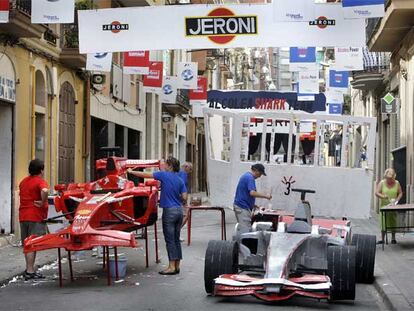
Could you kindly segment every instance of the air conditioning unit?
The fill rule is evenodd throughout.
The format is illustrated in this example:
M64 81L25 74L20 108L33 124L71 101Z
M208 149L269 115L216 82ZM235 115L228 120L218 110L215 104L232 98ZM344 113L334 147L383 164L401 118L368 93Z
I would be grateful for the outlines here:
M106 80L106 76L103 74L93 74L91 78L91 83L93 84L100 85L104 84Z

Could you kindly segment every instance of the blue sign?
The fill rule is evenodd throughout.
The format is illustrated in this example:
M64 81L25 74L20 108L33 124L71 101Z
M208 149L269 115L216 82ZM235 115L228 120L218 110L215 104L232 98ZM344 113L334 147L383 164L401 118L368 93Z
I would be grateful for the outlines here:
M330 87L343 88L348 88L349 76L349 72L347 71L340 71L330 70L329 75L329 85Z
M334 114L341 115L343 112L343 104L329 104L329 114Z
M385 0L342 0L342 3L343 7L361 6L374 5L385 5Z
M293 63L315 63L316 61L316 48L314 47L291 47L290 50L290 62Z
M322 93L314 94L314 100L304 100L298 101L298 94L294 92L283 92L261 91L230 91L210 90L208 93L207 103L210 108L219 109L259 109L279 111L299 110L311 113L318 111L326 111L326 96Z

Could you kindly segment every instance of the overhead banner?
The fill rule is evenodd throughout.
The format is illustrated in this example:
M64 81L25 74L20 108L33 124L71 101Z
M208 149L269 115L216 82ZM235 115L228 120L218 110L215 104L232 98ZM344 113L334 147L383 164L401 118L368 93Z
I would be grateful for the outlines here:
M86 69L86 70L93 71L109 72L111 71L112 61L112 53L96 53L94 54L87 54Z
M315 0L273 0L273 6L274 22L307 22L311 21L315 19Z
M76 0L32 0L31 7L31 22L34 23L46 24L67 23L74 23L75 1ZM95 51L91 53L96 53L100 51ZM102 51L107 51L105 50L99 50Z
M342 0L342 2L344 13L344 19L361 19L372 18L383 17L385 13L385 0Z
M150 62L149 72L148 75L145 75L143 81L144 91L150 93L160 93L162 88L163 80L163 62Z
M177 87L180 89L197 89L198 64L197 62L179 62L177 65Z
M177 77L175 76L165 76L163 80L162 90L160 94L160 101L163 103L171 104L175 104L176 103L177 93Z
M305 72L299 72L298 82L299 84L299 93L304 94L318 94L319 92L319 71L307 71Z
M0 0L0 23L8 23L9 19L9 0Z
M145 50L187 49L208 49L246 47L326 46L365 46L365 20L344 20L342 4L319 4L315 5L316 20L301 23L279 22L274 22L272 4L238 4L225 6L209 5L163 6L135 7L78 11L79 23L79 41L81 53L94 53L103 51L114 52Z
M316 47L291 47L289 53L289 70L293 72L300 71L307 71L311 70L315 71L317 69L316 60Z
M338 71L355 71L364 70L363 55L363 51L362 47L335 47L335 63L333 66L334 69Z
M298 97L297 93L291 92L287 92L255 91L230 91L210 90L208 93L207 103L209 108L220 109L249 109L272 110L299 110L311 113L318 111L326 111L326 98L323 93L315 94L314 101L298 101Z
M207 107L207 78L205 77L198 77L197 82L197 89L191 90L189 90L189 96L190 104L192 108L192 116L195 117L203 117L203 108Z
M149 51L131 51L129 52L124 52L124 62L123 73L126 74L130 74L147 75L149 72L150 61L149 60Z

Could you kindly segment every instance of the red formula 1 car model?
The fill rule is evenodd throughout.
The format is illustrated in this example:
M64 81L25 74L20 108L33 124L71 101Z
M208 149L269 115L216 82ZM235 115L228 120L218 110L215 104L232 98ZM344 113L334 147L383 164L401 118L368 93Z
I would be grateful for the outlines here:
M305 199L306 193L316 193L312 190L292 189L302 193L302 201L298 206L294 215L287 215L280 211L264 211L255 213L252 218L252 232L243 233L236 237L234 241L210 241L206 250L204 278L207 293L217 296L236 296L251 295L266 301L282 301L297 295L319 299L338 300L355 300L355 282L371 283L374 279L374 269L376 246L376 236L357 234L351 235L351 228L349 220L340 220L317 218L312 218L310 205Z
M152 180L142 183L138 180L133 181L127 179L127 169L144 169L150 167L159 168L161 163L157 160L131 160L115 157L109 157L106 159L98 160L96 164L97 169L104 173L104 177L96 181L89 183L62 185L56 185L58 195L55 199L55 207L57 212L63 212L58 216L44 221L49 222L58 222L58 217L65 217L71 222L69 226L57 232L38 237L32 235L26 239L24 245L24 252L32 252L58 248L60 286L62 286L61 255L60 251L61 247L68 251L69 267L72 280L73 276L70 251L88 250L100 246L104 247L104 265L109 262L109 247L114 247L115 261L117 261L117 247L137 247L135 235L131 232L141 228L145 228L146 246L146 262L148 267L148 244L146 228L154 224L155 234L158 235L156 227L158 203L158 194L159 186L158 181ZM158 248L156 235L155 239L157 263L158 261ZM107 267L108 275L108 286L110 283L109 263Z

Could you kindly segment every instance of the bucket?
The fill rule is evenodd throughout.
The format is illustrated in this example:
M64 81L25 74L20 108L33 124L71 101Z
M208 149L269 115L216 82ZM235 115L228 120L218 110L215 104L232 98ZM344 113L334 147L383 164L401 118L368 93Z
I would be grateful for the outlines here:
M118 277L121 278L125 278L126 274L127 263L127 259L125 258L118 258L117 262L118 266ZM116 278L115 259L116 258L110 258L109 261L110 274L112 278Z

